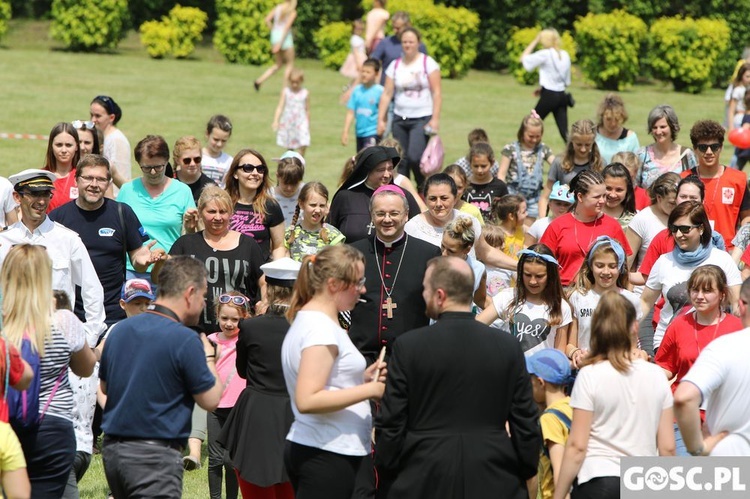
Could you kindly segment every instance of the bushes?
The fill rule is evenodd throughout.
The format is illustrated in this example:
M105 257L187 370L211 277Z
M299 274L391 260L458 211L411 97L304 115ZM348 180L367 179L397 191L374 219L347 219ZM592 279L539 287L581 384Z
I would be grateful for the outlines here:
M352 31L351 24L346 22L330 23L318 30L314 35L314 42L319 54L319 58L327 68L337 69L342 66L350 50L350 39Z
M12 13L11 6L10 2L4 0L0 0L0 39L6 34L8 27L8 22L11 18Z
M541 29L538 25L537 27L519 29L515 28L512 30L510 38L506 46L509 62L509 69L517 81L522 84L529 85L534 85L538 83L538 71L528 72L524 69L520 61L520 57L527 45L531 42ZM571 63L575 63L577 56L577 47L572 35L567 31L561 34L562 44L562 49L568 52L571 59Z
M654 22L649 31L649 51L650 65L656 78L672 82L676 91L698 93L710 87L715 75L714 69L718 61L725 56L729 44L730 36L729 27L723 19L698 19L670 17L659 19Z
M579 58L580 67L585 77L599 89L620 90L632 84L639 74L639 53L642 45L647 39L647 25L640 19L621 10L617 10L607 14L589 14L575 22L576 40L581 51Z
M62 41L66 47L76 51L90 51L100 49L114 49L125 35L125 28L128 24L128 17L127 0L53 0L51 10L52 15L51 36L56 39Z
M297 57L316 58L322 55L318 51L318 47L314 39L315 33L322 27L326 27L329 23L337 22L342 20L343 3L341 0L299 0L297 7L297 18L294 25L295 43L295 49Z
M216 30L213 41L216 48L228 62L259 65L267 63L271 58L271 47L269 39L270 32L265 23L265 17L274 5L274 0L216 0L217 19Z
M464 8L451 8L440 5L434 5L431 0L393 0L388 3L390 12L401 10L409 12L412 24L418 28L430 54L440 65L442 76L454 78L466 75L476 56L479 20L478 16ZM316 32L314 39L321 59L327 67L336 68L341 67L350 49L349 41L351 34L351 24L343 22L328 24ZM364 8L369 9L371 5L369 4Z
M206 13L194 7L184 7L177 5L170 11L168 16L164 16L161 21L149 21L142 24L140 28L141 42L146 48L150 56L154 58L161 58L170 54L177 58L185 58L191 55L195 48L195 43L201 40L201 34L206 26L208 17Z

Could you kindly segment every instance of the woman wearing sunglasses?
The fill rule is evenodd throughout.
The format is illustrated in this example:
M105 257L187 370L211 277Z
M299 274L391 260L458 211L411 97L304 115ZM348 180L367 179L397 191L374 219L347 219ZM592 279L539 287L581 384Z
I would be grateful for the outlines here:
M674 250L659 257L652 268L641 296L641 304L645 317L653 307L660 294L666 299L653 337L654 351L658 350L667 327L689 301L687 282L694 268L711 264L719 267L727 275L728 295L727 299L732 308L736 308L740 286L742 282L739 269L729 254L715 247L711 242L712 230L702 203L695 201L685 201L674 208L668 219L668 229L675 242Z
M102 133L104 138L102 154L110 161L113 184L113 195L117 195L120 187L132 178L131 167L130 144L126 136L116 126L122 117L122 111L120 107L110 96L100 95L94 98L90 105L90 114L91 120Z
M149 134L135 146L134 154L142 172L142 176L124 184L117 196L117 201L127 203L136 214L149 238L156 241L155 250L162 249L165 253L169 251L182 232L192 233L197 230L197 212L190 188L180 182L168 177L167 172L169 168L169 149L164 137ZM128 260L128 279L139 277L151 280L151 273L136 273Z
M176 178L190 188L194 200L197 204L203 188L209 185L217 185L214 181L203 173L201 168L202 156L201 144L198 139L192 136L183 136L177 140L173 148L173 161L175 165Z
M260 246L264 261L281 258L287 256L287 250L284 243L284 218L282 210L270 193L271 185L267 164L260 153L247 147L236 154L225 177L225 188L231 198L234 213L231 217L229 228L253 238Z

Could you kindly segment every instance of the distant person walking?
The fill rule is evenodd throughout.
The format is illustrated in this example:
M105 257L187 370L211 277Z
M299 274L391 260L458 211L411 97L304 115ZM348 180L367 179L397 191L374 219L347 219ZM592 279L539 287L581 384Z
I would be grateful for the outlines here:
M521 56L521 61L525 70L530 72L538 68L540 89L538 90L539 100L534 108L543 121L549 113L553 113L562 141L567 141L568 118L567 109L570 103L565 91L571 82L571 61L568 53L560 48L561 40L559 33L554 29L545 29L540 32L524 50ZM542 45L543 49L533 52L538 44Z
M259 78L254 81L254 87L256 91L259 91L262 84L284 65L284 82L288 82L294 64L295 54L292 31L292 27L297 15L297 0L287 0L275 6L265 18L265 23L271 31L270 38L274 60L273 65L266 70Z

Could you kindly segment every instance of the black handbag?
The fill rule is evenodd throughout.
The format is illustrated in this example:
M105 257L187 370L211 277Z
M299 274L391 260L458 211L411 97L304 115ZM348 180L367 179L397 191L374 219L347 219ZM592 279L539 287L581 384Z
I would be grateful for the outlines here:
M575 100L571 92L565 92L565 97L567 106L571 108L575 107Z

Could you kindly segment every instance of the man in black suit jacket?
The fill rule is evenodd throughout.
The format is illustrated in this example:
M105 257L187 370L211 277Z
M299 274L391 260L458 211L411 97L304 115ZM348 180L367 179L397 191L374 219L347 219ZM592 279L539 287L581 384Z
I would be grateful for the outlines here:
M465 261L454 257L434 258L428 265L423 284L427 314L437 321L434 325L413 330L400 336L394 343L389 362L386 389L376 421L376 441L375 464L390 486L380 487L379 496L391 499L468 499L527 498L526 481L536 474L542 440L523 353L518 342L510 336L475 321L471 309L473 290L473 273ZM507 421L511 436L505 430Z

